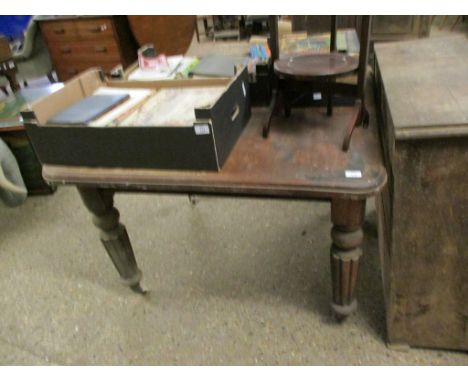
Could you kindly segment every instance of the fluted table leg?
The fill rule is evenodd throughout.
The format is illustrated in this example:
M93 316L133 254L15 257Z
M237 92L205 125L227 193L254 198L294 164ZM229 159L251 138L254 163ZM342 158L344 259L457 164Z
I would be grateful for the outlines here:
M359 262L362 252L362 247L363 235L362 226L365 214L365 199L360 200L342 199L333 199L331 205L331 215L333 226L331 231L332 243L330 252L332 281L333 289L332 308L339 318L344 318L356 310L357 306L357 302L355 296L355 288L358 274Z
M119 273L123 283L131 288L134 292L144 293L140 283L142 274L137 265L133 251L125 226L119 222L119 212L114 206L114 191L84 187L77 187L83 201L88 210L92 213L94 225L100 230L100 238L106 250L114 265Z

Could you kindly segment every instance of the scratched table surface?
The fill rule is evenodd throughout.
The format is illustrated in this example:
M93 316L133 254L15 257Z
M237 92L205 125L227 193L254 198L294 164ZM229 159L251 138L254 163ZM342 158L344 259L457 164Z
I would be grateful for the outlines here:
M372 118L369 128L357 128L354 132L348 152L342 152L341 147L347 122L351 117L352 107L337 107L332 117L326 117L326 109L318 108L297 109L289 118L278 116L273 119L271 132L268 139L264 139L261 134L262 124L267 115L267 108L254 108L250 120L221 171L217 172L201 171L173 171L150 169L100 168L43 165L43 176L50 183L112 188L122 191L126 190L168 192L306 198L322 198L327 199L340 196L364 198L378 193L387 181L386 172L381 159L376 126Z

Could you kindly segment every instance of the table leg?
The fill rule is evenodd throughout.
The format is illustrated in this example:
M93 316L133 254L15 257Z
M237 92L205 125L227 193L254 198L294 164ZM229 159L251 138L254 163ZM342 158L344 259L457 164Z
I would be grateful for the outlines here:
M20 86L17 80L16 73L13 71L9 71L5 73L4 74L8 81L9 81L12 92L13 93L14 93L19 90L20 90Z
M342 199L333 199L331 205L331 218L333 223L333 227L331 231L332 243L330 252L331 268L333 291L333 296L331 305L338 318L342 319L349 315L357 309L357 302L354 295L358 272L359 260L362 254L362 249L363 233L362 226L365 214L365 199L360 200Z
M79 193L86 207L93 214L93 223L100 231L100 238L106 250L114 265L119 273L123 283L128 286L134 291L140 293L145 293L140 285L142 274L137 265L133 251L125 226L119 222L119 212L114 206L114 202L113 197L115 193L111 190L106 190L88 187L78 187Z

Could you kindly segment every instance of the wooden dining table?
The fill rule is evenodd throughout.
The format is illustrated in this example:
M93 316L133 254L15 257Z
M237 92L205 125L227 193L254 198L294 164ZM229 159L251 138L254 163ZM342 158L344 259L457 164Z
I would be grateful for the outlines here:
M138 267L128 234L119 217L119 213L114 204L114 194L119 192L183 193L187 194L220 195L234 197L252 197L315 200L325 200L330 202L332 227L330 253L332 281L332 307L338 318L344 318L356 309L355 289L362 250L363 234L362 227L365 215L366 200L380 192L386 183L387 177L381 157L376 124L372 122L369 127L356 129L349 150L345 153L341 147L347 121L352 117L353 107L339 106L331 117L326 115L326 108L314 108L300 109L288 118L282 117L275 118L269 139L264 139L261 134L263 121L268 113L268 108L253 108L251 118L222 169L218 171L172 171L153 169L142 169L91 167L76 167L45 164L43 168L43 176L50 184L76 186L84 204L93 216L93 223L99 230L102 243L125 284L137 292L145 293L140 283L143 274Z

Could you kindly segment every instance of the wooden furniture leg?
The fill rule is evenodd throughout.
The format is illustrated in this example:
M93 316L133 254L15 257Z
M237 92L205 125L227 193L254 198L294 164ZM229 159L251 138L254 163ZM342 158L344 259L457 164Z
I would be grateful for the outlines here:
M278 100L278 90L273 90L272 96L269 107L268 116L266 120L263 124L262 133L263 137L266 138L268 137L270 129L271 121L274 113L276 112Z
M355 311L357 307L357 302L354 295L358 272L359 260L362 254L362 247L363 235L362 226L365 214L365 199L360 200L344 199L333 199L331 203L331 218L333 225L331 232L332 242L330 253L333 294L331 306L333 310L339 319L343 319Z
M346 152L348 151L352 135L356 126L361 125L365 128L368 126L369 120L369 114L367 110L359 99L354 106L353 114L352 115L345 130L345 136L343 140L342 146L342 150Z
M327 116L331 116L333 111L333 87L335 80L331 78L327 80Z
M16 73L13 71L7 71L9 72L5 72L4 75L7 79L9 82L12 92L13 93L14 93L19 90L20 90L20 85L17 80Z
M140 283L142 274L137 265L133 251L125 226L119 222L119 212L114 206L114 191L84 187L78 187L79 193L86 207L93 214L93 223L100 231L100 238L109 256L120 275L122 282L136 292L144 294L145 292L141 287Z
M195 27L196 37L198 44L200 41L200 37L198 25L198 20L199 19L195 18Z
M331 18L331 24L330 47L330 52L336 52L337 48L336 42L337 30L337 15L332 15ZM329 78L327 82L328 86L327 97L327 116L331 116L333 107L333 87L335 80L334 78Z

